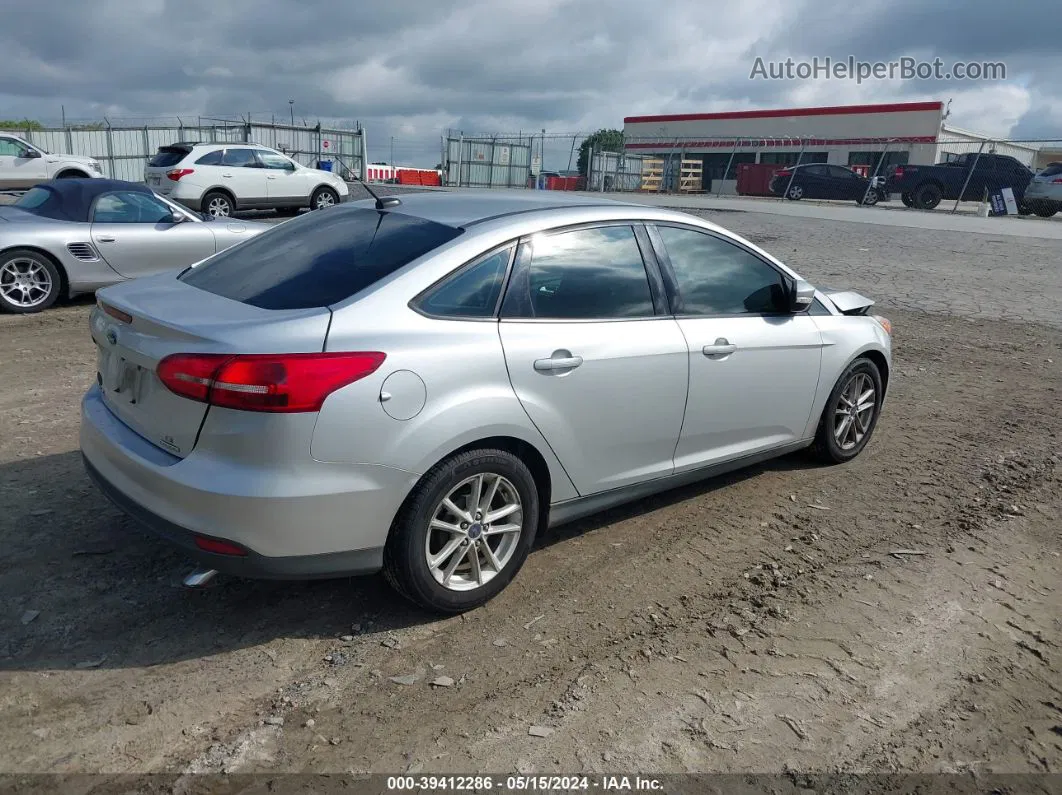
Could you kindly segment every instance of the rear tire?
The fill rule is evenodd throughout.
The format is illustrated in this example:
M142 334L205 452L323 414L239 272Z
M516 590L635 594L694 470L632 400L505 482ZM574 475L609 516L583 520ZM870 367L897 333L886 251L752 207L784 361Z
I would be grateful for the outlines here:
M1057 203L1043 201L1032 204L1032 210L1038 217L1049 218L1058 213L1061 205Z
M497 449L478 449L451 456L428 471L414 488L394 519L384 551L384 575L400 594L429 611L453 614L477 608L501 592L521 568L533 544L541 510L538 490L529 468L511 452ZM499 516L492 524L485 520L504 508L510 511L511 523ZM446 508L446 500L465 512L465 517ZM476 482L481 482L479 504L473 498ZM447 545L454 546L447 555Z
M787 198L796 201L801 200L804 196L804 190L802 186L798 185L792 185L787 192Z
M860 454L870 440L879 418L883 397L881 374L876 366L869 358L859 357L841 375L830 394L823 411L812 448L813 454L821 461L828 464L838 464L850 461Z
M935 209L940 203L942 199L942 191L940 187L933 183L927 183L917 187L914 192L913 196L915 205L918 209L929 210Z
M333 189L326 186L321 186L314 191L311 197L310 205L312 210L326 209L339 203L339 194Z
M204 211L215 218L225 218L232 217L235 210L235 206L231 197L223 191L211 191L204 195L201 205Z
M57 266L47 256L30 249L11 249L0 254L0 311L16 314L28 314L42 311L53 305L59 297L64 282Z

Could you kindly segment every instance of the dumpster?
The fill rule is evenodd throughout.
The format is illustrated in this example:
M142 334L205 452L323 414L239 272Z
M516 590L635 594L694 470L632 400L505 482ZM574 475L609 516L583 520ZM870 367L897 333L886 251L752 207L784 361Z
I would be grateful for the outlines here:
M326 160L318 161L317 166L318 170L320 170L328 172L332 172L333 162Z

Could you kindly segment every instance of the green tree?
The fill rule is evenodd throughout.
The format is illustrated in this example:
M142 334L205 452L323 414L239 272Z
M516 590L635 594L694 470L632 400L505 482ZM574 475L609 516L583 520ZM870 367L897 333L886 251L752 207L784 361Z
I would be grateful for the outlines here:
M584 139L580 146L577 167L579 172L583 177L587 176L590 158L590 153L592 148L597 151L616 152L622 152L624 137L622 131L614 129L601 129Z
M43 129L43 125L39 121L27 119L20 120L0 119L0 129L11 130L38 130Z

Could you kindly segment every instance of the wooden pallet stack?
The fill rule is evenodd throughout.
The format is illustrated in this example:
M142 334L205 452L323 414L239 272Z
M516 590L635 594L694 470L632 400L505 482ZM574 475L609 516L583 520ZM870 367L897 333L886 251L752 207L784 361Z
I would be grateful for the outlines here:
M682 159L680 169L678 191L682 193L698 193L703 192L703 161L699 160Z
M664 163L663 159L643 159L642 164L640 190L647 192L660 192L663 187Z

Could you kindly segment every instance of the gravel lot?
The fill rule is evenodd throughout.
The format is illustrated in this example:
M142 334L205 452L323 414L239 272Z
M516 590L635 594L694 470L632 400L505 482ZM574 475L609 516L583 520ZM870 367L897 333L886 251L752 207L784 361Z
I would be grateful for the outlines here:
M86 299L31 317L0 317L0 499L0 770L9 772L406 771L440 772L783 771L1062 772L1062 577L1060 509L1062 315L1059 243L728 212L704 215L753 239L823 286L848 286L876 297L896 328L894 381L878 434L862 457L846 467L820 468L798 455L636 504L555 532L542 541L513 585L490 605L463 617L436 621L405 606L379 578L315 583L256 583L223 578L203 593L179 589L186 565L178 555L144 537L87 482L77 451L78 400L94 376Z

